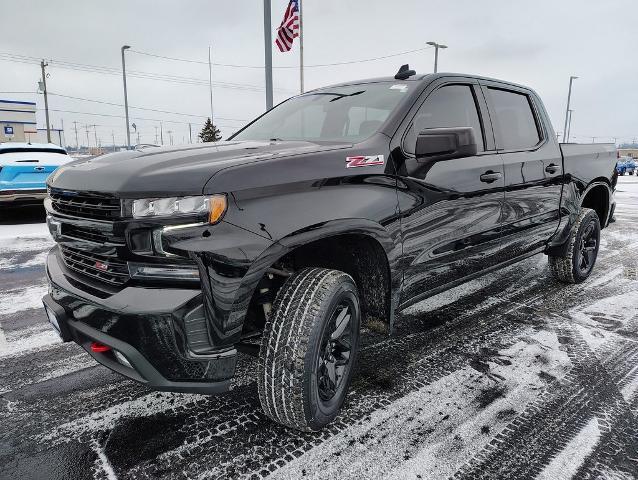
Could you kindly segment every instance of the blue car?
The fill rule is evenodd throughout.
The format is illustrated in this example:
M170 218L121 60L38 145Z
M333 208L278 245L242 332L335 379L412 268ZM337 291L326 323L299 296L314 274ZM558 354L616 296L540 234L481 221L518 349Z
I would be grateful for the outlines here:
M616 165L616 169L619 175L622 176L626 174L633 175L636 170L636 162L633 158L629 157L623 157L618 160Z
M6 206L38 203L42 202L46 194L46 181L49 175L55 171L58 167L72 161L65 149L54 144L8 143L0 143L0 205Z

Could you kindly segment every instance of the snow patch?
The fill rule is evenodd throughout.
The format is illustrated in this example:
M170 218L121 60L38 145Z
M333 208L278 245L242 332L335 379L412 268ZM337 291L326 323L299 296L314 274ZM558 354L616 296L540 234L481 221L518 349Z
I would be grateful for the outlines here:
M92 449L96 452L97 456L97 468L105 474L108 480L117 480L117 477L103 448L97 439L93 437L90 443Z
M578 469L585 459L593 450L598 443L601 435L598 425L598 419L593 417L570 442L565 447L545 468L535 480L571 480L576 474Z
M622 275L624 271L624 267L620 266L620 267L613 269L607 273L595 279L594 281L588 282L587 287L589 289L597 287L607 283ZM596 277L595 272L593 277Z
M18 289L8 290L0 294L0 315L7 315L16 313L25 310L37 308L42 308L42 297L48 293L48 285L44 284Z
M38 244L48 244L50 247L54 243L51 237L46 222L39 224L34 224L0 225L0 252L10 247L15 246L18 239L22 240L21 244L25 244L28 246L34 246Z
M39 350L49 346L61 343L60 337L53 327L47 324L40 324L35 326L5 335L6 341L5 346L0 345L0 358L17 356L30 351Z
M209 398L205 395L193 394L185 394L165 392L153 392L133 400L127 401L63 424L57 427L50 433L42 437L42 441L51 441L56 439L73 438L79 438L84 434L97 432L112 429L119 420L126 417L144 417L170 410L174 410Z
M581 305L570 310L569 314L573 320L590 327L601 328L609 331L625 326L638 316L638 303L636 300L636 292L628 291L623 294L607 297L599 300L589 305Z
M298 479L305 471L306 478L373 478L414 479L417 474L424 478L446 478L454 474L464 463L468 461L512 420L512 416L504 416L502 412L520 413L543 392L548 377L562 377L571 365L567 354L559 350L560 345L555 333L546 331L536 332L530 329L512 347L500 351L493 359L488 359L490 375L486 375L468 366L404 396L385 408L377 410L363 421L344 430L273 473L272 478Z

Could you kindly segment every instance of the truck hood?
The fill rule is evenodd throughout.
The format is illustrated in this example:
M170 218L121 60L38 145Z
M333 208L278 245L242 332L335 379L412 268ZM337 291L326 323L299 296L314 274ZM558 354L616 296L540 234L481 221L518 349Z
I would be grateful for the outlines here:
M326 145L300 141L283 141L271 142L249 141L226 141L221 142L172 147L153 147L137 150L110 154L90 159L78 160L58 169L49 179L48 184L53 187L70 190L100 192L112 194L122 198L138 198L152 196L177 196L201 194L204 186L212 176L224 169L253 162L276 161L281 158L352 147L344 143Z

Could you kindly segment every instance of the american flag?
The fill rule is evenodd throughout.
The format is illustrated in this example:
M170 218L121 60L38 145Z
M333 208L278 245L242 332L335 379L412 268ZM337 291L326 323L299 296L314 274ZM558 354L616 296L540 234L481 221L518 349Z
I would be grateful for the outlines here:
M282 22L277 31L277 36L275 43L281 52L286 52L291 50L293 42L293 39L299 36L299 9L298 0L291 0L287 8Z

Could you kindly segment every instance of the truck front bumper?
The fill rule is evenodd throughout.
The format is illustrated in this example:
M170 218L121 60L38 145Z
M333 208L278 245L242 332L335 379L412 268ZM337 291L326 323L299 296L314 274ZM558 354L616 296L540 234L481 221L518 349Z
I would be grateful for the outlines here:
M184 318L202 303L202 292L196 289L154 288L130 286L110 295L94 292L67 270L58 252L58 247L54 247L49 254L46 263L46 271L50 286L48 295L43 298L44 305L50 320L64 341L74 341L85 349L94 359L112 370L157 390L197 393L219 393L229 389L236 365L237 352L233 347L204 355L196 355L189 351L184 328ZM97 352L94 343L107 347Z

